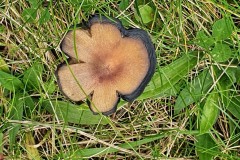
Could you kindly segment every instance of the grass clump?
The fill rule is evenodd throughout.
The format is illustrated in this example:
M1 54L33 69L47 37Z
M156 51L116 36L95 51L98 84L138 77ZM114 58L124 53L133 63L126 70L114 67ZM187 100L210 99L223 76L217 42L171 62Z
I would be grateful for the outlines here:
M55 1L22 0L0 2L0 95L0 157L7 159L71 159L92 158L96 157L110 159L169 159L173 158L192 159L237 159L240 155L239 126L240 114L240 99L239 95L240 73L239 60L240 56L239 47L239 22L240 18L239 9L240 5L238 1L170 1L166 0L162 2L141 0L137 1L126 0L122 1L68 0L61 2ZM66 60L59 47L62 37L72 25L88 20L91 15L96 13L119 18L126 28L135 27L144 29L150 34L156 49L158 65L153 78L141 96L133 103L128 104L121 102L115 115L108 117L100 115L94 116L85 104L76 104L68 100L59 92L54 74L57 65Z

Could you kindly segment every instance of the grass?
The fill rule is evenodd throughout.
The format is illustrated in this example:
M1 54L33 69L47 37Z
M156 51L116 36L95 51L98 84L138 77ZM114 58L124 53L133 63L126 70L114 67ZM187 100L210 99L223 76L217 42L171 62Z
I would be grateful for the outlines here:
M174 1L165 0L161 2L144 0L104 1L89 0L81 1L76 0L54 1L25 0L13 1L6 0L0 3L0 18L1 24L0 35L0 157L3 156L7 159L78 159L85 158L92 159L96 158L109 159L228 159L237 159L240 155L240 98L239 94L240 74L239 60L240 56L239 42L240 30L240 4L237 0L227 1L219 1L215 0L199 1L188 0ZM100 115L94 116L85 104L75 104L64 97L57 86L54 72L57 66L66 59L59 47L61 40L71 25L85 21L94 13L109 16L118 17L127 28L132 27L142 28L150 34L156 49L158 64L154 77L142 95L132 103L120 102L117 112L109 117Z

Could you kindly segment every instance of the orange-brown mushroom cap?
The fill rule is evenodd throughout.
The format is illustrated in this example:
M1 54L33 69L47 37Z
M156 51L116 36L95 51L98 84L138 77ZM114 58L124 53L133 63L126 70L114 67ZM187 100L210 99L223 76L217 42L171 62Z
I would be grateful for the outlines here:
M147 33L140 29L134 29L126 30L116 18L114 22L104 17L95 16L89 20L86 30L82 29L74 29L68 32L62 41L61 46L62 51L68 55L70 59L74 59L75 64L60 64L56 72L59 86L63 93L69 98L74 101L80 101L88 97L90 107L94 114L100 112L106 115L110 114L116 111L116 107L120 97L128 101L132 101L141 94L154 73L156 62L156 58L153 45Z

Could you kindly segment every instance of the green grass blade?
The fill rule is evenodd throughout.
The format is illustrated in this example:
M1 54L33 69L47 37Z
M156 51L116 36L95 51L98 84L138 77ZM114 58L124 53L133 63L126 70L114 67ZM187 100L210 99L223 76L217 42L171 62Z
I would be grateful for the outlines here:
M240 97L239 95L235 95L235 96L231 98L230 103L227 107L227 110L234 116L240 120Z
M59 101L51 101L51 103L48 101L47 101L43 103L43 105L47 111L53 114L55 109L57 115L59 119L64 121L66 123L70 122L68 123L85 124L91 125L94 124L105 124L109 123L101 116L103 115L93 115L92 111L89 108L89 107L84 104L79 105L75 105L69 102ZM54 106L54 111L53 109ZM52 106L51 104L52 102Z
M4 133L0 132L0 156L3 152L3 134Z
M143 94L138 98L139 100L157 96L162 94L170 89L180 80L189 73L189 71L193 69L196 65L198 60L198 56L197 58L196 54L188 54L190 55L185 54L180 58L167 66L163 68L159 68L159 69L155 74L152 79L152 81L148 87L147 86Z
M16 77L8 73L4 72L0 70L0 86L1 86L11 91L16 91L14 90L22 89L23 87L23 83Z
M213 80L208 70L205 70L196 77L191 84L187 85L180 93L176 101L176 103L174 107L174 112L175 116L177 114L183 109L189 105L200 100L207 92L208 90L211 86L213 82Z
M13 99L12 100L12 104L10 109L9 118L9 119L16 120L22 120L23 114L23 109L24 99L23 101L21 93L16 93ZM15 146L16 138L18 132L21 126L20 124L13 124L13 125L10 131L9 132L10 148L14 149L12 148Z
M10 149L13 150L16 142L16 137L21 127L21 125L19 124L14 124L9 131L8 135L9 134Z
M81 158L95 156L100 156L109 153L113 153L118 151L117 149L108 147L102 147L100 148L90 148L78 150L73 153L69 153L65 154L69 157L70 156L72 158ZM165 133L161 133L159 134L147 137L141 140L127 143L121 144L117 146L126 149L130 149L135 148L144 144L155 141L156 140L160 139L166 136L166 134Z
M197 140L196 145L197 152L200 160L212 160L213 156L217 154L215 153L218 153L218 147L217 145L209 134L206 133L206 134L201 135L197 136Z
M200 129L200 134L202 134L206 133L212 128L216 121L218 117L219 113L218 103L219 97L218 93L213 91L207 98L206 102L203 108L203 111L201 116Z
M33 89L37 91L39 91L40 90L42 74L43 70L43 65L39 63L36 63L32 65L29 69L24 72L23 81L25 85L26 85L29 90L33 90Z

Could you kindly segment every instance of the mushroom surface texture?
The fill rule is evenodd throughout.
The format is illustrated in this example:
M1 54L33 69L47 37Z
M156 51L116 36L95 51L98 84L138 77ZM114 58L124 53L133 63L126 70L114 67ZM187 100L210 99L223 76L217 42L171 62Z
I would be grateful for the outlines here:
M95 15L81 28L74 28L69 31L63 39L61 43L61 50L69 57L68 62L59 65L56 71L56 74L59 87L65 96L74 101L80 101L87 99L90 108L94 114L102 112L105 116L115 112L120 98L121 98L127 101L132 101L138 97L143 91L147 84L150 80L154 73L156 64L156 59L155 50L150 38L146 31L134 28L132 29L125 29L119 20L113 18L109 19L103 16Z

